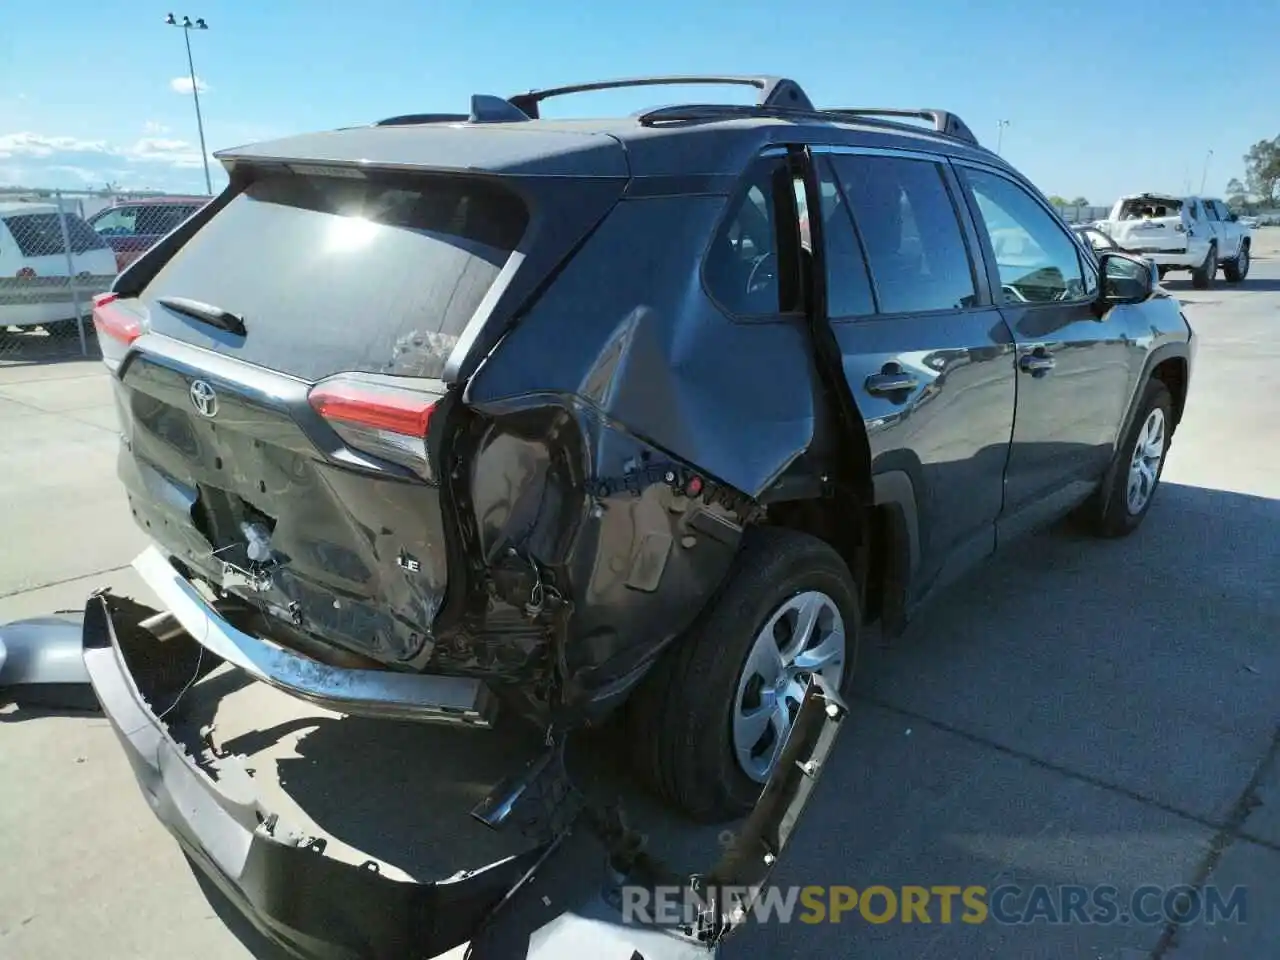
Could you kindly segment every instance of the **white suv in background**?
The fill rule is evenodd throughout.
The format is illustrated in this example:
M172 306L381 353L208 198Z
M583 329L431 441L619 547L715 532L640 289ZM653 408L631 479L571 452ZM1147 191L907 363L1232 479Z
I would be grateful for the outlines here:
M75 334L77 324L71 277L75 277L79 290L80 313L86 317L90 314L92 294L106 290L116 273L116 258L109 244L83 219L71 211L61 212L55 204L22 201L0 203L0 333L7 326L27 327L42 326L52 335Z
M1126 251L1140 255L1156 264L1161 278L1170 270L1190 270L1194 287L1206 288L1214 278L1220 265L1226 279L1235 284L1247 276L1250 260L1251 232L1221 200L1145 193L1122 197L1113 208L1108 219L1095 224Z

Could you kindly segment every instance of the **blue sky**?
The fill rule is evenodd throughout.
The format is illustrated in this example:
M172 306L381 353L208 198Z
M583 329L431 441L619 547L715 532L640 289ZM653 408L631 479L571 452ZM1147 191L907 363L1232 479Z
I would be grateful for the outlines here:
M1046 192L1103 204L1132 189L1198 190L1207 152L1213 150L1205 192L1222 193L1229 177L1242 175L1242 153L1258 139L1280 135L1280 57L1266 55L1280 35L1280 4L1273 0L1237 0L1228 13L1191 0L1166 0L1162 4L907 0L873 4L812 0L803 6L761 1L647 0L643 3L589 4L556 0L458 3L389 0L327 6L295 0L205 0L172 13L206 18L211 28L192 37L209 150L290 133L361 123L401 112L464 109L473 91L507 95L534 86L646 73L775 73L798 79L819 105L940 106L961 115L983 141L995 144L998 120L1007 119L1002 152ZM162 24L169 7L130 0L4 0L0 15L0 183L76 187L113 180L127 187L200 190L204 185L181 30ZM625 112L683 96L651 91L585 95L557 102L548 114L589 116Z

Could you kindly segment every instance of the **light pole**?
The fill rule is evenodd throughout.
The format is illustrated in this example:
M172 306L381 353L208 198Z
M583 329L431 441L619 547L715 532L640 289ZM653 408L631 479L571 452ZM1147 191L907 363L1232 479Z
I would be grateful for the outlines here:
M1004 129L1010 125L1010 121L1006 119L1002 119L997 121L998 129L998 134L996 152L1000 156Z
M1209 149L1206 155L1202 172L1202 178L1200 186L1200 194L1203 195L1207 178L1207 172L1209 168L1210 161L1213 155L1214 151Z
M169 13L166 18L165 23L172 26L181 27L184 32L191 84L196 113L201 153L206 184L207 195L212 195L212 191L198 92L198 85L192 57L189 35L192 29L207 30L208 26L203 18L198 18L193 22L189 17L183 16L181 24L176 20L173 14Z

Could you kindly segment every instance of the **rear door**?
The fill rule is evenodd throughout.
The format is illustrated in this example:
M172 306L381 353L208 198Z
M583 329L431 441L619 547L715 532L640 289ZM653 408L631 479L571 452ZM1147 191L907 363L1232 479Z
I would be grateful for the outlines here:
M841 352L844 373L864 421L871 448L872 471L878 477L904 473L910 482L918 512L920 559L912 580L918 590L957 574L994 549L994 522L1002 507L1004 474L1012 432L1015 397L1012 335L990 299L987 280L972 264L977 237L958 212L957 185L943 158L927 155L833 150L816 154L821 188L828 317Z
M1094 307L1098 283L1095 265L1044 200L1002 171L976 163L955 162L986 253L990 283L997 292L1002 313L1017 343L1017 412L1006 479L1002 533L1036 525L1090 491L1107 466L1129 395L1131 364L1140 351L1130 336L1131 308L1115 308L1099 318Z
M1219 213L1213 201L1201 200L1198 204L1208 236L1216 243L1218 256L1220 260L1228 257L1231 253L1229 237Z
M1220 258L1225 259L1233 259L1238 255L1241 242L1244 232L1244 226L1237 220L1232 220L1232 213L1223 201L1219 200L1207 201L1213 206L1218 219L1218 228L1220 232Z

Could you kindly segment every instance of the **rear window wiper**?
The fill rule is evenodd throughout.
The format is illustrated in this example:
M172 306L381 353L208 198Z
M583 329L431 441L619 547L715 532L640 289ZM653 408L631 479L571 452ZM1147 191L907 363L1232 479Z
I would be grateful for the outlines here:
M245 336L247 331L242 317L218 307L198 301L179 297L160 297L155 301L160 305L176 312L240 336Z

